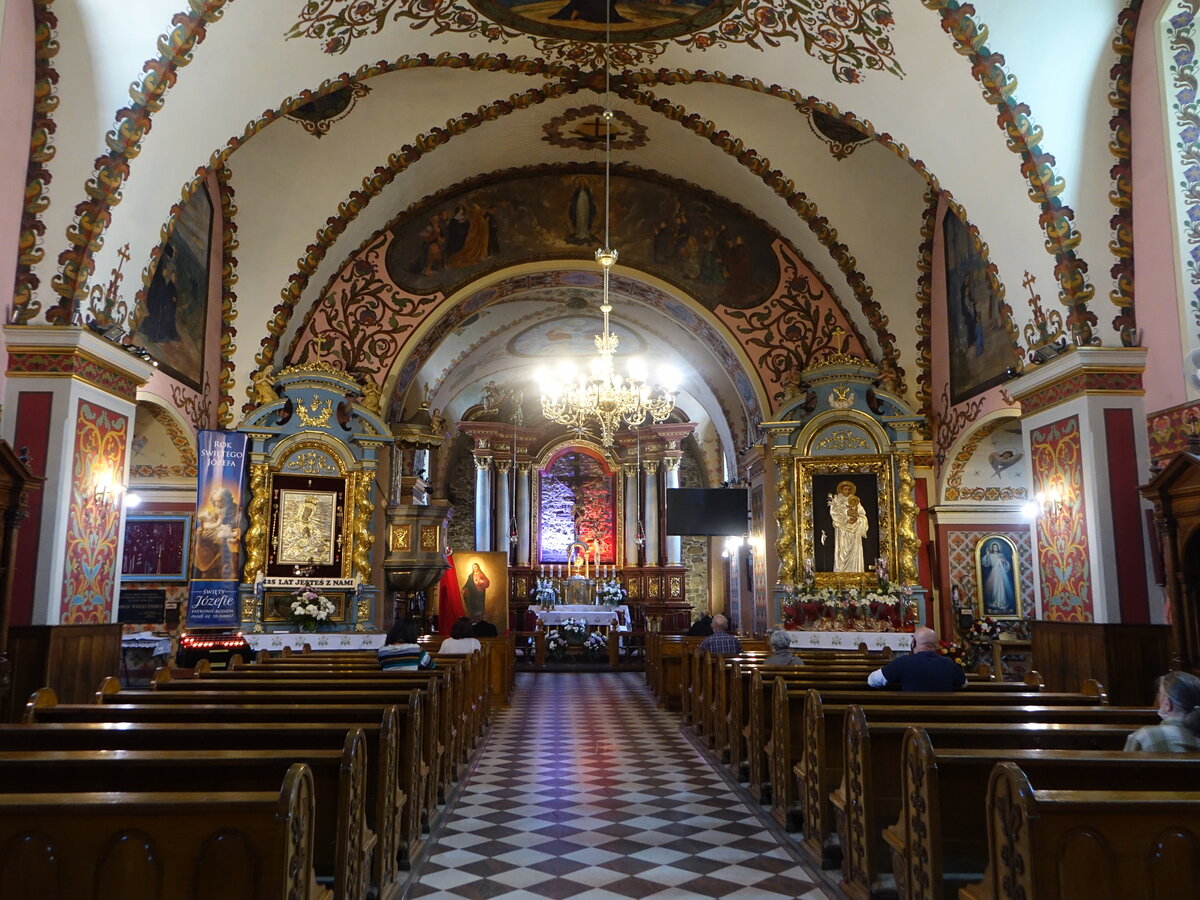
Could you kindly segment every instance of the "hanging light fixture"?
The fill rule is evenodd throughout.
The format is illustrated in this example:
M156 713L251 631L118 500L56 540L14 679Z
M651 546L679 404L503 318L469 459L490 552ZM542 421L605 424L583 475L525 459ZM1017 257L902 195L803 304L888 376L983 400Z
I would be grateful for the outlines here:
M617 373L613 359L618 346L618 336L610 331L610 269L618 261L619 252L611 247L609 231L610 213L611 140L614 115L610 100L611 2L606 11L605 50L605 108L602 115L605 131L604 183L604 246L596 250L595 257L602 270L602 295L603 333L594 337L597 353L587 372L578 372L569 361L561 362L551 373L539 368L536 376L542 387L542 411L547 419L567 426L582 434L593 420L599 428L601 443L606 447L614 444L614 435L621 425L639 426L649 419L656 423L664 421L674 408L679 375L669 366L661 366L658 373L662 389L657 393L647 384L644 366L636 358L628 361L626 377Z

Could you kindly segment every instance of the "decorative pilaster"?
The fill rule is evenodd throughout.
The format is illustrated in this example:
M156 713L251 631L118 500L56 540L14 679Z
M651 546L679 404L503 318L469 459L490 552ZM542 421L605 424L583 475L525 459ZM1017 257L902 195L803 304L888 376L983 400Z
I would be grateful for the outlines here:
M510 483L509 476L511 469L511 462L506 459L496 459L495 464L496 481L495 486L495 499L494 550L511 553L509 537L511 513Z
M643 519L645 528L646 548L645 562L647 566L661 566L659 521L658 460L643 460L643 467L645 482L645 506Z
M1139 348L1073 347L1042 365L1030 368L1010 386L1010 392L1021 404L1026 457L1031 461L1033 488L1043 501L1034 532L1042 618L1056 621L1141 623L1161 620L1161 609L1150 610L1151 585L1138 484L1149 468L1149 450L1141 380L1146 351Z
M492 461L490 456L478 455L474 459L476 469L475 524L475 550L480 551L490 551L492 544L492 523L493 515L492 502L491 465Z
M520 566L530 566L531 554L531 479L532 465L528 462L520 462L517 467L516 490L517 522L517 541L516 564Z
M665 489L679 488L679 471L681 459L681 455L668 455L663 458L664 471L664 485ZM682 548L682 538L678 535L667 535L665 539L666 549L666 566L681 566Z
M625 481L624 512L625 537L624 546L624 565L629 566L637 566L639 561L639 549L637 545L637 528L640 516L640 493L638 480L639 474L637 464L627 464L622 466Z

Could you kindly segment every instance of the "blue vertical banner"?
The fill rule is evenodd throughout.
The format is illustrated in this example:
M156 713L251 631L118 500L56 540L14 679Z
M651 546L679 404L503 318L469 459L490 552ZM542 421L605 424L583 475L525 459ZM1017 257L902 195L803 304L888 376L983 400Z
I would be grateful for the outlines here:
M188 627L236 627L240 622L239 593L247 439L244 433L203 430L199 433L196 524L193 538L187 621Z

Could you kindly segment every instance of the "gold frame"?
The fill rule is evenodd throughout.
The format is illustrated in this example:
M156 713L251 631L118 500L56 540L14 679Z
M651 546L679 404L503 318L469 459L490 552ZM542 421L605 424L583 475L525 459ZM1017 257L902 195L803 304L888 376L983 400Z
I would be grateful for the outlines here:
M890 455L838 456L794 458L795 527L796 577L803 575L805 560L815 558L813 475L874 475L876 482L878 514L879 554L888 556L888 578L896 581L899 561L895 517L895 495L893 487L892 458ZM817 587L849 588L875 585L874 569L860 573L815 572Z
M279 491L279 501L276 513L278 524L276 536L279 542L274 563L282 565L309 565L328 566L334 564L337 546L337 506L338 494L334 491L300 490L282 487ZM293 501L303 504L311 499L314 506L328 506L328 521L323 529L325 533L321 535L327 548L326 553L319 559L311 555L304 558L285 555L284 536L288 530L295 511Z
M992 533L984 536L977 542L972 552L974 556L976 584L974 608L977 618L989 617L996 620L1022 620L1024 606L1021 590L1020 556L1016 542L1006 533ZM1009 614L987 613L985 606L984 576L982 563L983 547L996 541L1002 542L1009 548L1012 570L1011 574L1014 592L1014 612Z
M596 442L573 437L559 441L543 450L537 459L531 460L530 477L531 518L530 525L530 558L535 569L541 564L536 561L540 558L540 497L541 491L540 474L547 461L562 449L569 448L576 449L585 447L601 456L605 466L611 470L615 506L614 539L615 543L614 558L619 569L632 563L625 559L625 477L621 461L616 459Z

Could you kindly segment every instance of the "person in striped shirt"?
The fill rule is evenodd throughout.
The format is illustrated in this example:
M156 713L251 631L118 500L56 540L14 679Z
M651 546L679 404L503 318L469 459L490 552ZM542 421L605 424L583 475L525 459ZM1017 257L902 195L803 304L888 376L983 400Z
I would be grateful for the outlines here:
M417 625L413 622L405 620L395 622L389 631L384 646L379 649L377 657L382 670L401 669L432 669L435 665L434 659L417 644L419 633Z

